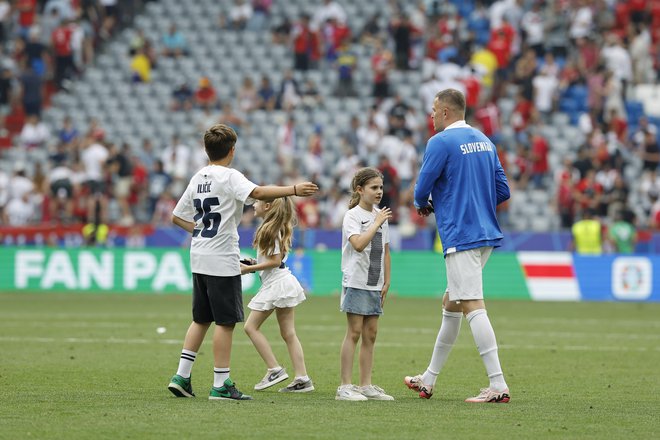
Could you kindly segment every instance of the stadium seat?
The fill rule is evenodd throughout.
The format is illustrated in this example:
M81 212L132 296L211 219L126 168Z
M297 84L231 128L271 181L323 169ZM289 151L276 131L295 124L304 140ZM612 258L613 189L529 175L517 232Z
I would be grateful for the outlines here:
M644 108L642 102L636 101L631 101L629 100L625 102L625 110L629 121L638 121L640 117L644 116Z
M660 86L653 84L640 84L636 86L636 100L642 102L644 107L644 111L646 115L660 117Z
M530 202L536 206L542 206L544 207L548 205L549 199L549 195L547 191L541 190L531 190L529 193L529 198Z
M553 113L551 117L552 125L558 127L563 127L569 124L570 122L570 118L566 113L556 112L554 113Z
M554 129L550 129L555 133L560 136L564 139L568 140L573 147L575 149L584 142L585 138L584 134L576 126L569 125L560 130Z
M544 232L549 230L551 225L551 218L547 216L536 216L531 219L530 223L530 227L532 231L537 232Z
M549 142L551 150L556 153L561 154L566 154L570 152L571 148L571 144L568 140L561 138L557 137Z
M583 111L588 111L587 103L587 99L589 95L589 91L586 86L579 85L575 85L568 88L565 93L565 96L574 100L576 104L578 111L585 112Z

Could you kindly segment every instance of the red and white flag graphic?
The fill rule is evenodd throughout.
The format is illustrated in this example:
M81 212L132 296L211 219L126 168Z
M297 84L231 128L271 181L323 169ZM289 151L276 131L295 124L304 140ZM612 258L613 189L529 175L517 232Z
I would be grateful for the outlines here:
M567 252L518 252L517 257L525 275L527 286L532 300L544 301L555 300L559 301L580 300L580 291L573 267L572 254Z

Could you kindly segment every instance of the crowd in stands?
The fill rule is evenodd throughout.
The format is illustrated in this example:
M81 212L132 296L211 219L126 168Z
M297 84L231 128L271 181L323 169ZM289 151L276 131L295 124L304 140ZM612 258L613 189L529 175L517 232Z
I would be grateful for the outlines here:
M292 69L275 85L269 76L245 77L231 99L221 100L216 86L205 76L195 86L183 81L172 85L171 112L204 111L197 128L224 121L241 133L251 130L245 119L254 111L287 111L274 141L283 184L310 177L322 185L321 197L297 201L301 227L339 228L346 207L350 177L359 166L377 166L385 176L386 195L383 202L396 213L393 223L425 225L412 208L412 189L426 140L434 133L428 114L436 91L450 87L463 91L468 105L467 122L479 128L495 142L514 191L539 190L552 193L559 227L567 230L590 209L607 225L622 217L642 228L660 229L660 150L657 139L657 120L647 117L634 95L638 84L656 84L660 51L660 0L516 0L388 2L388 7L367 18L362 28L352 28L342 1L326 0L296 16L272 18L272 0L234 0L231 7L218 14L218 31L269 32L273 43L289 48ZM24 166L16 163L13 176L0 176L5 224L22 224L35 218L44 221L87 221L81 202L102 198L110 207L109 221L168 224L167 213L183 190L182 184L204 160L202 152L173 138L170 145L149 145L149 140L136 139L134 145L118 145L103 136L103 120L93 127L45 127L38 121L43 99L4 91L0 84L0 107L6 115L19 95L28 117L17 142L25 148L44 148L53 135L60 139L51 151L48 171L26 177ZM3 46L1 83L24 84L24 90L39 90L33 86L49 80L60 89L94 59L94 48L113 35L120 1L89 2L20 0L0 3L0 31L11 38ZM345 98L358 97L355 78L361 47L368 46L371 84L371 110L366 114L353 114L349 126L318 126L303 139L293 110L323 108L328 97L310 77L300 82L298 72L334 69L337 73L331 96ZM150 41L139 30L131 46L131 81L148 82L161 57L188 57L189 42L174 20L160 42ZM561 161L551 161L560 115L565 115L578 132ZM401 95L390 79L395 72L421 71L423 79L414 97ZM34 207L44 206L40 216L13 215L10 200L34 198ZM329 136L341 136L340 158L329 166L323 157ZM69 51L60 50L59 33L71 39ZM505 205L501 211L504 227L509 227ZM507 110L501 106L503 99L513 103Z
M42 112L53 93L66 92L94 60L96 52L115 35L119 28L128 24L144 2L124 0L15 0L0 2L0 139L10 138L21 149L51 149L48 164L10 163L4 160L0 175L0 224L18 226L46 222L74 221L77 217L87 217L86 199L78 196L86 192L94 193L89 189L109 171L123 176L130 175L130 168L104 165L86 158L87 146L96 144L90 140L102 140L102 129L93 123L85 133L82 127L73 127L69 120L61 127L50 127L41 120ZM88 150L100 158L108 148L104 145ZM123 186L114 196L121 202ZM0 161L4 150L12 144L0 146ZM10 127L10 121L21 124L17 127Z

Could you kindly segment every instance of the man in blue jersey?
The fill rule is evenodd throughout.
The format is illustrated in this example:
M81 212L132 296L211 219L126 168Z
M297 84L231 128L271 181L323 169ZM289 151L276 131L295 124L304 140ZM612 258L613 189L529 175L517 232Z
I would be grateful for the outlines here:
M500 246L503 236L496 218L496 206L510 197L508 183L493 143L482 133L465 123L465 99L462 93L453 89L445 89L435 96L432 114L434 127L437 132L428 142L414 193L415 205L420 215L426 216L435 211L437 227L443 245L447 275L447 287L443 300L443 319L428 368L423 374L405 377L404 382L409 388L419 392L421 398L430 398L437 378L457 338L463 314L467 318L477 347L485 365L491 383L476 396L465 400L472 403L507 403L511 397L500 366L495 335L487 314L483 298L482 271L494 247Z

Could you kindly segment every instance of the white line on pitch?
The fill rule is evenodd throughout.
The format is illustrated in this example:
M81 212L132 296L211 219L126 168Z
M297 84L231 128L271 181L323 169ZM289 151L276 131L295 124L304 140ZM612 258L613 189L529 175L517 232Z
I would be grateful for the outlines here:
M30 322L26 323L24 320L6 321L7 320L0 322L0 328L15 328L19 327L23 329L28 327L35 328L41 328L45 327L50 328L135 328L139 326L133 323L121 322L95 322L73 321L66 321Z
M526 331L499 329L496 334L501 337L512 336L534 337L568 339L585 338L611 339L618 340L660 340L660 334L636 333L629 332L623 333L566 332L562 331ZM67 321L27 322L20 320L8 321L0 321L0 328L20 328L25 329L26 327L39 328L45 327L52 328L104 328L108 329L117 328L132 328L143 331L150 331L151 327L144 324L136 324L124 322ZM436 335L439 328L425 327L410 327L388 328L380 328L381 335L387 335L391 333L399 333L423 335ZM296 326L299 331L326 332L345 332L345 327L341 325L303 325Z
M525 331L500 329L496 333L500 335L543 337L572 338L589 337L595 337L599 339L660 339L660 334L643 334L626 332L626 333L567 332L545 331ZM379 334L398 333L425 334L437 334L439 328L407 327L388 328L379 328ZM332 331L343 332L346 328L343 326L321 325L301 325L296 327L302 331L324 331L328 332Z
M537 325L563 326L568 325L601 325L608 328L615 325L622 326L639 327L645 329L651 327L660 328L659 320L643 319L636 320L628 319L619 319L607 317L601 318L540 318L515 318L516 323L532 322ZM99 320L111 321L119 318L125 320L137 317L143 322L147 320L159 321L163 322L182 319L184 315L177 313L134 312L123 310L119 313L68 313L62 312L50 313L47 318L50 322L61 320L68 322L86 319L94 321ZM34 311L26 311L25 313L7 312L0 312L0 320L20 320L25 324L24 318L34 319L35 315ZM331 320L329 316L318 317L316 322ZM401 320L395 319L389 322L396 322ZM419 329L406 330L414 332ZM438 314L438 327L440 322ZM310 328L316 327L310 324ZM498 317L495 316L494 323ZM186 320L189 315L185 315ZM383 316L384 320L388 318ZM433 332L437 332L436 328Z
M42 337L22 337L0 336L0 342L37 343L47 343L100 344L104 343L113 344L137 345L158 343L168 345L179 345L183 343L181 339L117 338L89 338L67 337L60 338ZM499 348L510 350L571 351L616 352L644 352L655 351L660 352L660 347L593 346L581 345L529 345L501 344ZM424 347L431 349L431 344L425 344L408 342L404 343L381 341L378 346L385 348ZM332 346L338 347L341 341L328 342L306 342L304 346L319 346L323 347ZM239 340L233 341L233 345L247 346L252 345L250 341ZM463 349L475 349L472 344L457 344L454 348ZM283 341L273 341L273 345L284 345Z

